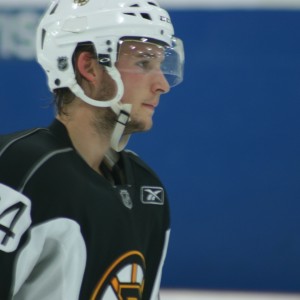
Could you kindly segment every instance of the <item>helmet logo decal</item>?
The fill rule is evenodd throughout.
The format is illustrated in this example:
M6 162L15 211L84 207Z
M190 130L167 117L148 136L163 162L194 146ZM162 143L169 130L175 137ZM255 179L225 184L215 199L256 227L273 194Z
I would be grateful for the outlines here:
M59 70L61 71L65 71L68 67L68 58L66 57L59 57L57 60L57 65Z
M86 5L89 1L90 0L74 0L74 3L80 6Z
M160 20L167 23L171 24L171 22L170 18L164 16L160 16Z

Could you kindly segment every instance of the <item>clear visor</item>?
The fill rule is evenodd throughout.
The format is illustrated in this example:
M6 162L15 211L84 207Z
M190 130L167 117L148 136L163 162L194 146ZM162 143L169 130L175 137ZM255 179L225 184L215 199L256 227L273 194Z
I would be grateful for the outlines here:
M163 75L167 81L170 87L174 87L183 81L184 57L184 53L183 44L181 40L177 38L172 38L172 46L164 45L158 41L145 38L137 39L129 39L120 40L119 45L118 57L116 65L119 71L129 73L137 73Z

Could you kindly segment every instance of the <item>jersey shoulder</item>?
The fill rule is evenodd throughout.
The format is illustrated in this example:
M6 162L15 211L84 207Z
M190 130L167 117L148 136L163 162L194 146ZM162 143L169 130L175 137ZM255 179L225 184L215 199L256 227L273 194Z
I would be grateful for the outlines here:
M135 165L139 167L144 173L146 173L154 178L160 182L160 179L154 170L142 159L141 159L139 155L133 151L129 150L130 149L125 149L124 151L124 155Z
M54 151L60 147L60 146L56 139L47 128L36 128L11 134L0 136L0 182L16 189L24 177L41 158L47 155L47 153Z

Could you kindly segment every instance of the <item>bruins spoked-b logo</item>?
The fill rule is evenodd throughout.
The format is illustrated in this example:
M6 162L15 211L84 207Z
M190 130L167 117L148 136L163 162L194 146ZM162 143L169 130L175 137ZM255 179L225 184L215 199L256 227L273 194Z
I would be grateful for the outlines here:
M108 269L101 280L99 282L90 300L142 300L144 285L145 264L145 260L143 256L140 252L132 251L125 254L116 260Z
M74 0L74 3L80 6L82 6L88 3L90 1L88 0Z

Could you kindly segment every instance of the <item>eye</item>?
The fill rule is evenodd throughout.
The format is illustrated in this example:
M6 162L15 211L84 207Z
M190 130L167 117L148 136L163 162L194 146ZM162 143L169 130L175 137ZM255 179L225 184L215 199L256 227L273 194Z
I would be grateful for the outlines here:
M143 60L139 61L135 64L144 70L149 70L150 68L150 61L148 60Z

